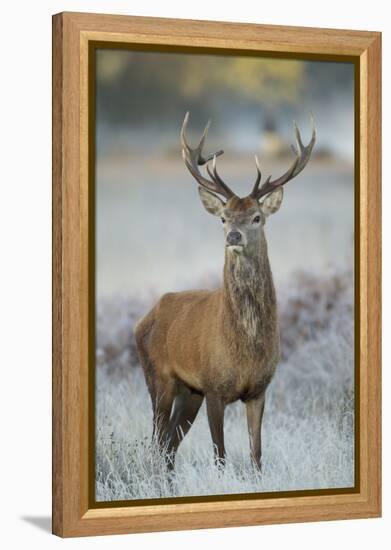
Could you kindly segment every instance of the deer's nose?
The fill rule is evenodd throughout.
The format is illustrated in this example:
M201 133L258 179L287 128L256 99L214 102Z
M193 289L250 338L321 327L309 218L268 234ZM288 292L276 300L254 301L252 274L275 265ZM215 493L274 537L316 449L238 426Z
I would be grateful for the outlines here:
M230 245L236 245L240 243L242 238L241 233L237 231L230 231L227 235L227 244Z

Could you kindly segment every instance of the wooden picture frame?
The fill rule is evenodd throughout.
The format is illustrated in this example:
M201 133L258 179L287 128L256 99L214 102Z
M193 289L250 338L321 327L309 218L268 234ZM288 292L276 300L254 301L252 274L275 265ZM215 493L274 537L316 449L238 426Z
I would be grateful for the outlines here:
M75 13L61 13L53 17L53 533L62 537L252 525L292 522L378 517L381 513L381 279L381 34L376 32L290 27ZM210 499L154 504L91 506L91 411L94 401L88 390L93 352L89 331L92 312L89 299L93 284L89 267L94 253L88 243L93 215L90 180L95 166L88 151L92 141L90 118L93 99L89 97L89 75L92 63L91 45L108 42L184 48L189 47L258 52L272 52L277 56L304 56L308 59L345 58L356 65L356 109L358 126L356 130L356 230L356 348L359 365L356 389L357 402L356 415L356 486L350 491L306 491L292 495L279 493L250 498L240 494L234 499Z

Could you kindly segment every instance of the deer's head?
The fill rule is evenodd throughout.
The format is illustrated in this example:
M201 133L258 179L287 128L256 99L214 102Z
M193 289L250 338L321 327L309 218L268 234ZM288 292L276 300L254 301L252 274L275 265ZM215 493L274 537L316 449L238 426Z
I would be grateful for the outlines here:
M216 158L224 152L219 151L207 157L203 156L202 149L205 142L210 124L209 120L197 147L190 149L185 134L190 113L186 113L181 132L182 152L185 164L192 175L199 184L199 193L203 204L208 212L220 218L223 225L225 236L225 245L228 251L237 254L250 254L256 250L263 235L263 230L267 217L275 212L280 208L283 197L283 185L298 175L304 168L308 162L316 139L316 134L312 116L312 136L308 145L304 147L299 130L295 123L296 145L291 147L296 157L289 169L279 178L272 180L270 175L261 186L261 172L258 159L255 155L257 177L252 190L248 196L240 198L226 185L217 172ZM205 164L209 178L204 177L201 173L199 167ZM210 168L209 162L213 162Z

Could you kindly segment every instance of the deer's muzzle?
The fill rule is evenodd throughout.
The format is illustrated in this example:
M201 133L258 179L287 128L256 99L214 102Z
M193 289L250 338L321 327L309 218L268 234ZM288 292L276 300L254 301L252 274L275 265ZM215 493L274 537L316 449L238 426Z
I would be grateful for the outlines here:
M242 236L240 232L238 231L231 231L227 234L226 241L228 246L236 246L242 244Z

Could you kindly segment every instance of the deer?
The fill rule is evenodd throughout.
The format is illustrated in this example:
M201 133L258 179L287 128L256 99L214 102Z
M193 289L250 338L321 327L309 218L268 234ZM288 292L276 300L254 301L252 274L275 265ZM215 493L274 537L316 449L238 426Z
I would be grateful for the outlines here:
M280 358L280 341L276 296L264 228L267 218L279 210L283 197L283 186L301 173L309 161L316 139L314 119L311 112L312 134L309 144L304 146L298 126L295 121L296 146L292 145L294 160L287 171L275 179L269 176L263 183L259 160L255 155L257 175L250 194L241 198L234 193L222 179L217 171L216 160L223 150L205 157L203 150L210 125L209 121L197 146L191 149L186 136L190 114L186 112L180 134L184 164L197 183L201 202L208 213L219 218L224 230L225 255L222 287L214 290L192 290L166 293L135 327L135 337L139 358L151 399L153 414L153 428L152 437L157 439L160 448L164 452L170 471L174 468L175 456L179 446L191 427L204 400L213 447L214 462L217 466L224 467L227 458L224 440L224 414L226 406L240 399L245 404L251 461L261 471L262 457L261 430L267 389L273 377ZM206 167L207 174L201 174L201 166Z

